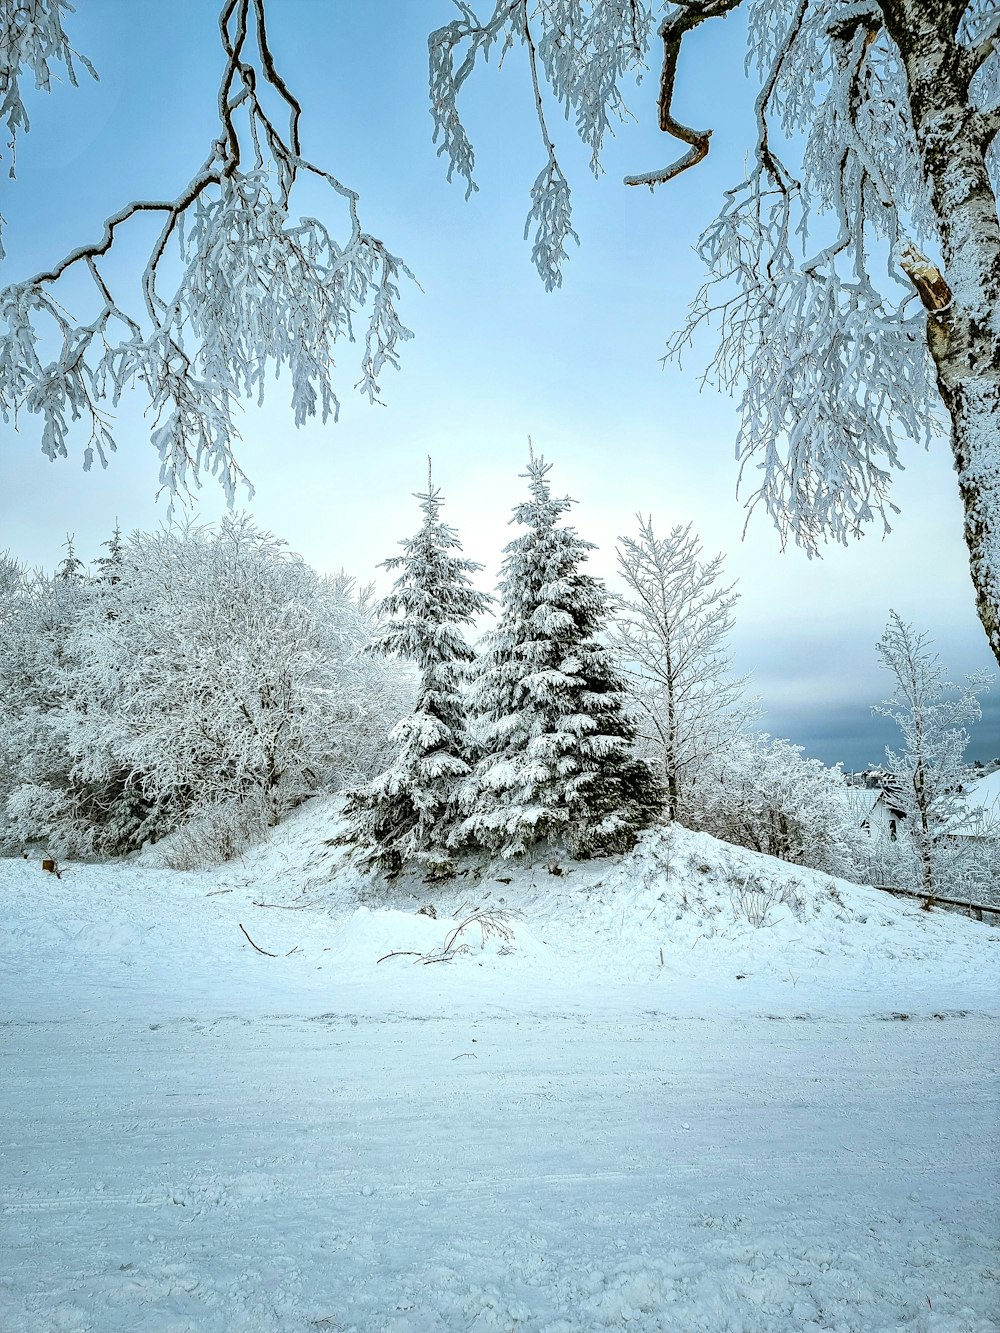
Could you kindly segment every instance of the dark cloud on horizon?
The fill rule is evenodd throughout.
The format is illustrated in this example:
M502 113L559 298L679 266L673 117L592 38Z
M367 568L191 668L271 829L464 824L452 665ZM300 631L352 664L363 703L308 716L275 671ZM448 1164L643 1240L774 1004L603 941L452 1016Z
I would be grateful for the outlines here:
M760 724L772 734L781 736L804 748L806 754L830 765L841 762L847 770L859 770L884 762L886 746L900 746L900 733L890 720L871 714L870 704L860 700L855 703L838 698L825 714L818 715L816 704L774 702ZM967 755L969 761L979 760L985 763L1000 756L1000 690L996 688L981 700L983 717L971 730L971 740Z
M761 727L804 748L806 754L831 765L840 762L851 771L884 762L886 745L898 746L902 738L890 720L873 715L870 708L892 694L893 679L878 661L872 636L872 652L861 655L847 628L818 624L811 626L808 657L787 650L788 638L777 625L769 633L743 637L734 665L740 671L751 671L750 691L759 694L765 711ZM960 682L976 671L992 672L995 678L990 692L980 698L983 716L970 730L969 760L986 762L1000 755L1000 673L978 628L956 635L945 622L930 626L931 641L951 679Z

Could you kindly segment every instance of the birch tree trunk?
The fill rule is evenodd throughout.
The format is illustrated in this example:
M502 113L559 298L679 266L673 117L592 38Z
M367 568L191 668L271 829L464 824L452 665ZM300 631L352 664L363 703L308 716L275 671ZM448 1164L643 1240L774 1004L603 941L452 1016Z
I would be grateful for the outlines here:
M928 311L927 334L941 394L950 416L952 449L964 511L964 529L979 614L993 652L1000 663L1000 222L986 157L998 124L997 112L979 112L970 107L969 84L984 56L958 43L957 28L966 5L959 0L877 0L887 28L898 48L904 65L917 144L940 231L947 288L943 301L921 283L916 284Z

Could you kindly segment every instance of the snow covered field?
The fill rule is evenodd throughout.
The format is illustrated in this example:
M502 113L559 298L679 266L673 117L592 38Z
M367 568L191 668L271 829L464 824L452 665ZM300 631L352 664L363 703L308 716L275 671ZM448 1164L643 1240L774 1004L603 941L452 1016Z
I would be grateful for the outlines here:
M215 872L186 874L133 865L70 865L59 881L22 860L1 863L3 1200L0 1326L6 1333L247 1333L327 1329L362 1333L661 1331L684 1333L781 1333L807 1329L982 1333L999 1328L996 1024L1000 929L915 907L690 834L650 835L630 858L462 878L443 888L401 883L388 899L339 864L330 809L317 801L286 823L263 848ZM477 906L514 910L512 942L467 928L468 951L434 965L390 950L438 951L455 925Z

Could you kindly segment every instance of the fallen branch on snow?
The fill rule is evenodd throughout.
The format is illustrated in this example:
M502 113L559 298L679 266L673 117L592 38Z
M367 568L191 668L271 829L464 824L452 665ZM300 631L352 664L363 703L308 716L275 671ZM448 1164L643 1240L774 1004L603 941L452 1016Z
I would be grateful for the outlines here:
M241 923L238 923L240 929L248 941L255 950L265 956L274 958L279 956L262 949L253 941Z
M451 961L460 954L469 952L469 945L459 942L461 935L469 926L478 925L482 933L482 944L495 935L501 942L501 949L508 949L515 937L509 921L516 913L509 909L481 908L475 910L448 933L440 949L427 953L416 951L393 951L378 959L377 963L396 956L413 956L423 965Z
M307 910L321 905L318 901L299 904L278 904L254 901L251 905L261 908L267 908L283 910Z

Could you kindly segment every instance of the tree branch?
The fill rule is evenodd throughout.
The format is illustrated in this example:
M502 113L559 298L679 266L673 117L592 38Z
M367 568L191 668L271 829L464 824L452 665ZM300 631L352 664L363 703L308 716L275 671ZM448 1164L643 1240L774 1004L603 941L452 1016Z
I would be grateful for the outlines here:
M238 923L239 928L247 940L256 951L261 954L273 958L278 956L261 948L252 940L242 923Z
M673 116L672 105L678 60L684 35L707 19L725 16L741 4L743 0L674 0L682 8L663 21L658 31L665 47L658 102L660 130L689 145L689 151L672 164L660 170L623 178L626 185L644 185L650 188L670 180L701 161L708 153L712 129L698 131L684 125Z

